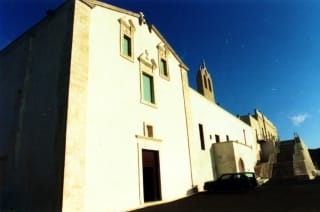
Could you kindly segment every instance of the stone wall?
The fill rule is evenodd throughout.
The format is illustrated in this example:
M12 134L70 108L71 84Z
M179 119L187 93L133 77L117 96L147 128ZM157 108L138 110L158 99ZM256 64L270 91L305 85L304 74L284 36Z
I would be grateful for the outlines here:
M1 108L0 113L1 121L5 120L5 125L9 127L0 133L2 145L5 149L8 156L8 176L2 196L2 208L12 208L16 211L37 211L58 210L61 206L61 200L64 154L64 144L66 113L66 102L68 89L70 52L71 46L72 4L67 3L51 13L39 23L26 32L0 53L0 88Z

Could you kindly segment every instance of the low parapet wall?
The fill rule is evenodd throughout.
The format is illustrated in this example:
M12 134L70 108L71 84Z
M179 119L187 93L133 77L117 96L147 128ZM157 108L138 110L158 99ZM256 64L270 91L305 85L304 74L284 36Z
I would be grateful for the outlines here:
M310 180L314 179L319 172L317 172L315 167L312 161L308 150L302 140L298 136L293 139L280 143L280 151L278 154L277 163L274 164L272 176L273 180L281 179L282 180L291 179Z
M309 179L314 179L315 177L314 173L313 175L314 170L316 170L314 165L312 161L309 153L308 150L301 139L300 138L296 138L294 153L293 157L293 161L294 175L297 176L308 176Z
M314 177L320 177L320 170L313 170L312 173Z

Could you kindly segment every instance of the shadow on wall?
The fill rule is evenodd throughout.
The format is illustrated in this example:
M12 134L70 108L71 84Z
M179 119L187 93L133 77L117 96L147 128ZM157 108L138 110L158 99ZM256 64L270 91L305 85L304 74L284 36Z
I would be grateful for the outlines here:
M199 187L195 186L194 187L188 190L187 190L186 194L187 196L192 195L196 193L198 193L198 188Z
M215 156L214 149L214 144L212 144L210 148L211 164L212 169L213 179L214 180L218 178L218 174L216 168Z
M216 180L218 178L218 174L216 168L215 157L213 143L210 148L210 155L211 159L210 163L211 162L212 173L213 179L211 180ZM199 190L198 186L193 186L195 187L193 187L188 190L187 189L186 195L188 196L199 192ZM203 186L201 185L200 185L199 186Z

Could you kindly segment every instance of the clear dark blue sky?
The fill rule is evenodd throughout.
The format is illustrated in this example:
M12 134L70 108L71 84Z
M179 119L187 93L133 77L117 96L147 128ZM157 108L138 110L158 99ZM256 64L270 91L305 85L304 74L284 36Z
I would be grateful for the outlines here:
M189 78L191 86L195 88L195 76L200 63L204 58L213 79L217 103L232 113L241 115L253 112L254 107L258 109L266 115L277 127L282 140L293 138L293 133L297 132L309 148L315 148L320 147L320 1L314 0L175 0L103 0L106 2L136 12L142 11L149 22L155 25L190 69ZM45 15L46 10L57 7L64 0L0 0L0 50Z

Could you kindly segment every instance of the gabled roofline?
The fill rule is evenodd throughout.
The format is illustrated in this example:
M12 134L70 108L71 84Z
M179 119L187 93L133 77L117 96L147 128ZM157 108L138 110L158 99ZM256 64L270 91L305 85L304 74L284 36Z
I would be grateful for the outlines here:
M102 2L94 0L78 0L79 1L87 5L88 7L93 8L96 6L98 6L118 12L135 17L136 18L140 18L141 14L133 12L125 9ZM150 31L153 30L156 34L161 40L168 48L170 51L178 61L180 63L179 66L187 71L189 70L189 69L178 55L167 41L157 29L154 25L146 23L148 26ZM37 23L32 26L12 41L6 46L2 49L0 49L0 54L4 53L7 49L27 34L31 32L50 17L48 15L43 18ZM66 1L55 9L52 11L57 12L71 1Z
M243 121L236 115L235 115L231 112L224 108L218 103L213 102L209 100L198 92L198 91L190 86L188 86L189 90L190 91L197 94L197 96L198 96L202 99L208 102L214 107L215 107L231 116L238 120L242 121L242 123L251 128L251 126L247 123Z
M169 49L171 52L176 58L179 62L180 63L180 67L188 71L189 69L184 63L182 60L174 50L171 46L162 35L157 29L154 25L151 25L151 28L156 34L163 42Z
M124 9L107 3L99 1L93 0L78 0L88 5L89 7L94 8L96 6L100 6L104 8L112 10L118 12L128 15L135 16L133 17L139 18L140 16L140 14Z
M53 9L49 9L47 10L47 14L42 18L33 24L23 32L13 39L1 49L0 50L0 55L5 53L10 47L16 44L20 40L26 36L33 33L36 29L44 23L53 16L55 16L57 12L58 13L65 7L69 5L71 1L65 1L57 7Z
M93 8L96 6L98 6L115 11L121 13L132 16L136 18L140 18L141 15L138 13L127 10L113 5L107 3L94 0L78 0L88 5L89 7ZM155 33L168 48L170 51L178 61L180 63L179 66L187 71L189 70L189 69L178 55L167 41L153 24L149 24L147 23L150 31L154 31Z

